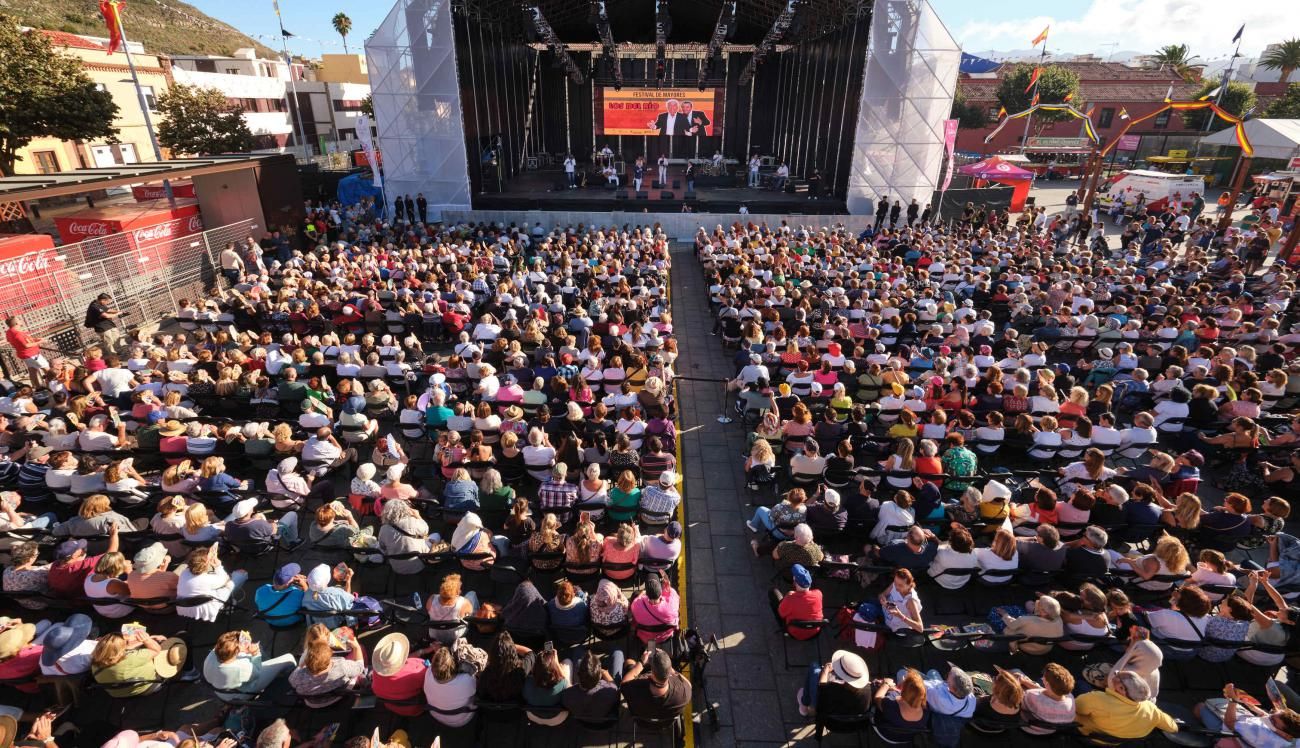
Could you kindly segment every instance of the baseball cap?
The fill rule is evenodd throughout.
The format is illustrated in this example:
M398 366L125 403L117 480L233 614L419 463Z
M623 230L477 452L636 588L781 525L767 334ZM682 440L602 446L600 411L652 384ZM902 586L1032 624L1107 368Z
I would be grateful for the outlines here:
M791 569L791 573L794 584L799 587L805 589L810 589L812 586L812 576L808 569L801 564L795 564Z
M296 563L290 562L279 568L276 572L273 578L274 585L283 586L287 584L296 576L301 573L301 566Z
M79 550L84 550L87 546L87 541L83 539L71 539L63 542L56 548L56 559L61 560L69 558Z

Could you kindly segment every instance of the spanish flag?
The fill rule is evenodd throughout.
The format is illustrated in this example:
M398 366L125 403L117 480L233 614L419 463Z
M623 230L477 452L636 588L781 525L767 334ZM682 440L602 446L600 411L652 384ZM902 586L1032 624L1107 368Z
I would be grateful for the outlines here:
M1000 106L1000 107L997 113L997 117L999 120L1007 116L1007 111L1004 106Z
M1028 84L1024 90L1027 94L1036 84L1039 79L1041 72L1041 68L1035 66Z
M1051 25L1045 27L1041 33L1032 40L1031 46L1036 46L1041 43L1045 43L1048 37L1048 33Z
M108 50L110 54L116 52L122 45L122 28L120 14L126 3L120 0L100 0L99 9L105 21L109 31L109 43Z
M1130 116L1125 107L1122 106L1119 112L1118 118L1128 120Z

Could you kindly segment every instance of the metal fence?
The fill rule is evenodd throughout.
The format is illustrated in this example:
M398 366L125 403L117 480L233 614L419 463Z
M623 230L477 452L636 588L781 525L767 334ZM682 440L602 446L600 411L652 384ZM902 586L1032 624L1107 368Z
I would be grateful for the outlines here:
M87 307L102 293L108 293L122 314L118 321L124 329L135 329L176 313L178 299L202 300L215 285L218 274L217 256L228 242L243 242L260 228L253 220L247 220L185 236L132 246L123 232L45 251L55 256L50 268L37 267L24 278L0 284L0 298L6 313L19 317L24 330L46 340L47 357L80 354L88 344L98 339L96 333L82 326ZM0 363L9 377L26 375L10 346L0 347Z

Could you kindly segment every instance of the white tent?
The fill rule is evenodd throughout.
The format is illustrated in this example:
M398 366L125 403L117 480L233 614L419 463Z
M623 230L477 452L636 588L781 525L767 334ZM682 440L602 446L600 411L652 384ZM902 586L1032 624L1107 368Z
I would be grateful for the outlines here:
M1244 126L1248 140L1255 150L1254 157L1286 160L1300 155L1300 119L1252 119L1246 121ZM1202 138L1202 145L1238 146L1234 127L1230 127Z

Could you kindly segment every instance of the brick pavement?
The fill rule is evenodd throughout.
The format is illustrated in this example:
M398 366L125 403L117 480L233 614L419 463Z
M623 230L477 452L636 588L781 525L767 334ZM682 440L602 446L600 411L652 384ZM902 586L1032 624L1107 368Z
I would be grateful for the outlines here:
M707 667L710 700L718 705L720 727L714 730L696 707L695 744L702 746L778 746L808 735L806 723L796 710L794 695L807 663L816 658L812 643L789 643L791 668L785 667L783 645L766 599L773 567L753 556L744 522L749 512L742 466L746 436L740 424L718 424L723 388L718 382L679 381L678 388L688 527L688 611L690 623L704 634L716 633L723 650ZM672 295L675 333L679 344L678 376L719 380L735 374L719 338L709 335L712 326L703 274L689 244L673 248Z

